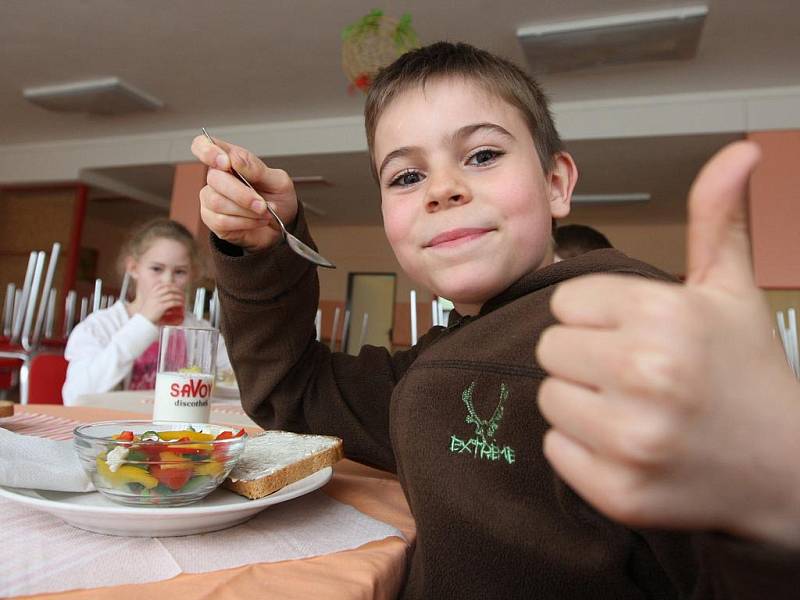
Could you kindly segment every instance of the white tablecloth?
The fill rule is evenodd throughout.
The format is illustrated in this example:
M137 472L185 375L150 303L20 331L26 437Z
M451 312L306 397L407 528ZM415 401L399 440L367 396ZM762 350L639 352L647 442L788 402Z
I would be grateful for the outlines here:
M97 534L74 528L54 516L5 499L0 499L4 540L0 547L0 595L6 597L165 580L182 573L198 573L230 568L253 563L266 563L317 556L354 548L392 536L403 537L400 531L326 495L319 490L296 499L268 507L250 520L230 529L198 535L167 538L130 538ZM76 421L48 415L19 414L0 420L0 426L18 433L61 439L68 437Z

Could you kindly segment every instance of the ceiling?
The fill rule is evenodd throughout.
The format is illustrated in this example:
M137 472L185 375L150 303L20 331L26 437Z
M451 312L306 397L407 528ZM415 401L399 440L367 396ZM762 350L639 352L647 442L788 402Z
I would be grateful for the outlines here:
M457 38L525 63L515 32L519 28L543 23L693 5L701 2L642 0L411 0L404 2L364 0L232 0L224 2L205 0L62 0L3 0L0 4L0 73L0 146L159 132L164 130L197 129L199 123L214 128L261 123L358 116L362 110L363 96L349 93L340 63L342 29L376 7L396 15L409 11L422 42ZM592 69L539 77L554 102L579 102L626 97L800 85L800 4L794 0L712 0L695 59ZM582 171L578 192L651 192L651 208L684 195L693 175L710 154L736 133L610 140L573 140L568 143ZM294 175L323 175L332 185L306 184L297 187L302 199L326 214L317 218L327 223L376 224L380 219L376 193L363 152L265 157ZM49 112L22 99L22 88L115 75L165 102L163 110L113 117ZM169 202L173 165L158 164L138 167L105 168L96 172L113 180L146 191Z

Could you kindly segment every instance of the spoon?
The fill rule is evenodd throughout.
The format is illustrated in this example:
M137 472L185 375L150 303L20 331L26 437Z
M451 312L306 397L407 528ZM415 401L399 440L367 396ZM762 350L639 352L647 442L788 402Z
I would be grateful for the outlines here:
M335 268L335 264L326 259L313 249L304 243L295 236L288 232L283 222L272 207L265 201L266 208L278 224L281 230L282 236L287 245L298 255L315 264L327 268ZM236 178L260 196L260 195L244 176L239 173L231 164L230 171ZM212 144L216 144L205 128L201 128L203 133Z

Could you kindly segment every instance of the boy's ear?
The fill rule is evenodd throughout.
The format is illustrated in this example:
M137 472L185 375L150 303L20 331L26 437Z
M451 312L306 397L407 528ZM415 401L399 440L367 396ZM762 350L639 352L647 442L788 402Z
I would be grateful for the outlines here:
M559 152L553 156L553 167L547 175L548 191L551 215L555 218L563 218L569 214L572 194L578 178L578 172L577 167L571 155L565 152Z

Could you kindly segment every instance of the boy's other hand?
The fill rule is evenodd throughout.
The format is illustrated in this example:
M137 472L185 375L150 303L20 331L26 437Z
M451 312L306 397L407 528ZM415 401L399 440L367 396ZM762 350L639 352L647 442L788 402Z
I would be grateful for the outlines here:
M544 451L554 468L577 492L607 516L632 526L723 531L746 538L800 548L800 475L796 467L800 449L800 389L772 333L772 321L764 297L754 283L747 223L747 183L760 154L755 144L740 141L720 151L702 170L690 192L687 285L677 285L616 275L592 275L563 283L555 292L550 306L561 323L544 332L537 347L537 359L551 375L540 387L539 406L553 428L545 436Z
M208 228L220 238L252 252L263 250L279 242L281 238L280 228L268 212L265 203L269 202L287 226L294 221L297 213L297 198L292 180L284 170L270 168L250 151L215 138L214 145L202 134L193 139L191 149L193 154L208 167L207 184L200 192L201 218ZM258 195L231 174L231 165L259 191Z

